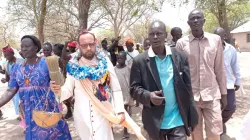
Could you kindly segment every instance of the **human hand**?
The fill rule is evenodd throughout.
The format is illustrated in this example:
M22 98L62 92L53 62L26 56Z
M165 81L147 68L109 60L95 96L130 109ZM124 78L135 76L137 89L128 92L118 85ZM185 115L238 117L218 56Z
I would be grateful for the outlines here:
M121 120L119 124L122 124L125 120L125 115L122 111L122 113L118 113L118 117L122 119Z
M118 36L117 40L119 41L121 38L121 36Z
M165 99L165 97L162 97L162 90L158 91L151 92L150 97L151 102L155 105L161 105L162 103Z
M8 81L4 78L2 78L1 81L2 83L6 83Z
M236 91L241 87L239 85L234 85L235 91Z
M67 48L69 43L73 41L73 40L69 41L66 41L64 47Z
M60 92L61 88L61 86L60 85L56 85L56 82L54 81L50 81L50 87L53 92L56 93Z
M221 102L220 100L221 104L221 109L222 111L226 108L227 104L227 95L222 95L221 98Z

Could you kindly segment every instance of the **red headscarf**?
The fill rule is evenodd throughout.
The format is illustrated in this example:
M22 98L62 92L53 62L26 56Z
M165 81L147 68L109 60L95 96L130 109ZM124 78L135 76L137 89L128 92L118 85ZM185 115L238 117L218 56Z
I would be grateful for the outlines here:
M14 50L10 47L9 43L6 47L2 48L2 52L10 52L14 53Z
M68 43L68 47L75 48L76 48L76 43L77 42L73 41Z

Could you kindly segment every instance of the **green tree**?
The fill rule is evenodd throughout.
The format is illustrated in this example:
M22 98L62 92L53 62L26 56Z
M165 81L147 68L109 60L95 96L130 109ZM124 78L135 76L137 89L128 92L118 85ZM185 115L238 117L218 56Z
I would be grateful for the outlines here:
M238 12L241 10L237 10L239 8L235 8L238 7L240 5L247 5L249 4L249 0L237 0L233 1L229 0L196 0L196 6L201 8L204 10L206 10L211 13L216 17L220 27L224 28L227 34L227 38L229 42L233 43L233 41L230 32L230 16L228 15L232 14L231 18L238 15L233 15L232 12L235 13L238 11ZM237 19L238 22L245 22L246 19ZM245 11L240 11L243 12L243 13L237 13L240 14L244 14Z
M105 38L107 38L108 41L109 39L109 41L115 36L113 36L114 32L114 31L106 29L102 29L104 30L100 30L96 33L96 37L99 41L100 42ZM109 44L110 43L112 42L109 42Z
M243 24L248 20L249 20L250 14L249 7L250 1L248 0L194 0L195 4L195 6L200 8L206 12L205 14L207 19L206 25L207 24L211 24L205 26L205 30L211 31L213 27L211 26L217 25L225 29L229 40L230 41L232 42L232 38L230 33L230 29L231 30ZM176 5L180 6L188 3L193 1L187 0L177 0L179 1L173 0L165 0L170 2L174 5ZM207 21L209 20L214 20L212 21Z
M13 26L8 23L8 21L1 21L0 26L0 50L4 47L8 45L6 44L10 44L10 46L14 48L18 48L18 44L16 40L16 35L15 35ZM0 57L1 55L3 53L0 53Z
M104 12L108 14L103 18L109 23L110 27L114 30L114 34L116 37L120 35L122 35L134 24L146 14L158 11L160 11L163 0L99 0L99 4L101 8L102 7Z
M80 30L85 29L92 30L93 28L105 26L105 24L103 20L102 22L102 18L106 15L105 12L102 12L101 9L97 3L99 1L93 0L87 0L89 1L83 0L56 0L56 2L53 6L53 9L48 13L48 17L52 17L47 21L46 28L46 36L50 41L55 42L62 42L62 43L66 40L75 40ZM79 6L83 4L84 6ZM85 5L87 8L84 8ZM89 10L88 8L90 5Z
M217 26L218 28L219 24L218 21L215 15L209 12L204 11L206 12L204 12L205 14L206 21L204 26L204 30L207 32L213 33Z
M44 42L44 26L46 18L46 14L48 13L48 10L54 2L54 0L46 1L48 0L9 0L8 3L8 7L7 9L8 13L12 19L12 22L18 23L23 22L28 26L32 28L32 27L36 29L36 34L37 32L39 39L42 41L40 42Z

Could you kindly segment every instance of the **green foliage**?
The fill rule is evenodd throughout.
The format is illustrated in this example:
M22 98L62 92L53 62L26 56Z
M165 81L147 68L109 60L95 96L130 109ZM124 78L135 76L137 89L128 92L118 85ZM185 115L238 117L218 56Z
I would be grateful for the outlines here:
M250 20L250 1L248 0L225 0L226 3L227 17L230 31L245 23L249 20ZM194 0L195 4L195 7L198 7L204 10L205 15L206 19L206 24L205 22L204 30L209 32L213 32L214 29L219 26L218 10L218 3L222 2L222 0ZM193 1L187 0L164 0L168 2L169 2L174 6L178 6L185 5Z
M170 33L172 28L170 26L166 25L166 30L169 34Z
M238 3L234 2L236 3L232 3L228 5L227 6L227 15L228 19L229 29L232 30L242 25L248 21L250 17L250 3ZM204 28L205 31L210 32L214 32L215 28L220 26L218 22L218 18L216 16L216 11L212 12L210 12L212 11L207 9L203 12L205 13L206 22Z
M232 30L242 25L248 21L249 19L250 21L250 2L246 3L233 3L228 5L227 10L227 14L229 22L229 26L230 30Z
M249 20L250 16L250 1L248 0L233 0L235 1L226 0L226 8L228 24L230 30L232 30L245 23ZM198 7L199 7L205 11L207 13L205 13L208 18L207 20L206 27L206 28L209 32L213 26L219 26L218 23L219 19L220 21L218 14L218 3L219 5L222 0L216 1L218 0L195 0L197 8ZM217 22L216 20L217 18Z
M107 38L107 40L111 40L114 36L114 31L106 29L105 29L98 31L96 34L96 36L100 43L104 38ZM109 43L111 43L110 41Z
M135 42L137 42L142 43L145 38L147 37L148 31L148 23L144 23L146 24L134 24L130 29L131 36Z
M162 4L164 0L98 0L99 4L102 9L107 15L104 19L108 24L114 30L115 34L115 36L122 35L133 25L137 23L138 20L142 19L147 15L151 15L152 13L159 12L161 8Z
M216 28L219 27L219 24L217 19L215 15L209 12L205 12L205 16L206 20L204 27L204 31L208 32L213 33Z
M137 9L132 13L132 17L136 17L138 15L139 11L139 9Z

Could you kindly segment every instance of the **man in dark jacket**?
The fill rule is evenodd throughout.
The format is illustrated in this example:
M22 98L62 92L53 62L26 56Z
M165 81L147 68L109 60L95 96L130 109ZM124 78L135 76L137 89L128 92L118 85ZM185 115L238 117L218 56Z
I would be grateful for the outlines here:
M121 39L120 35L118 38L114 38L111 40L112 44L108 47L107 51L110 52L111 57L111 61L114 67L115 65L116 67L117 60L117 56L119 52L124 51L124 50L123 46L119 46L119 40Z
M145 52L135 58L132 66L130 78L131 88L130 92L132 97L143 104L142 119L145 129L148 133L151 140L186 140L198 122L198 115L194 103L191 85L188 61L186 55L181 51L176 48L170 48L169 46L165 46L165 38L167 37L165 24L160 21L154 21L149 27L149 39L152 46Z

